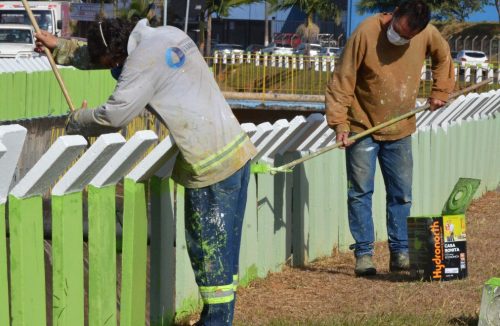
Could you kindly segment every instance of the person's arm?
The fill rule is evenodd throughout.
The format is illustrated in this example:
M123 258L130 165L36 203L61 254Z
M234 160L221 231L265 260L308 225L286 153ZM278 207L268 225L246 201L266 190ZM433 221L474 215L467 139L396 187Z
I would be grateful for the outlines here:
M86 42L81 41L74 39L69 39L59 38L46 31L42 31L35 34L37 48L40 50L44 46L51 50L56 63L60 65L70 65L80 69L95 69L99 68L98 66L91 64Z
M340 62L335 68L333 77L327 86L325 97L326 118L329 126L335 130L337 137L337 141L343 142L345 146L348 146L347 137L350 130L350 126L347 114L348 110L354 99L354 92L356 84L357 72L360 66L364 56L366 48L362 33L358 29L347 42L342 55Z
M430 25L429 27L430 31L430 38L427 47L427 52L430 56L432 61L431 68L433 79L433 83L431 93L429 98L429 102L431 105L431 110L434 110L444 105L448 101L449 95L453 92L455 84L455 76L454 67L449 47L447 41L443 38L439 32L434 26Z
M81 134L85 136L96 136L108 132L112 132L125 126L134 118L141 113L144 108L154 95L155 91L155 68L144 70L142 65L126 63L115 90L106 103L94 109L80 109L71 114L67 127L67 134Z

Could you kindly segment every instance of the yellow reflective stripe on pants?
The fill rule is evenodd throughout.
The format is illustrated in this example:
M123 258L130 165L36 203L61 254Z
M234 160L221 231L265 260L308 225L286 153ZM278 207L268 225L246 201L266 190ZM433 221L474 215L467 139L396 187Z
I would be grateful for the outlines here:
M233 274L233 289L236 293L237 288L239 284L239 277L236 273L234 276Z
M234 300L234 296L233 283L228 285L218 286L199 286L200 293L204 303L209 304L213 304L228 303Z

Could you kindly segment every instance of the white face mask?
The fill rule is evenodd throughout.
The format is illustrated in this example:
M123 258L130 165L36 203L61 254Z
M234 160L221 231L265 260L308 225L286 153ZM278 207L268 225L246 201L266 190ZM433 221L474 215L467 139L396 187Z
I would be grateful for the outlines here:
M397 46L405 45L405 44L409 43L410 40L407 39L400 36L393 28L393 25L392 22L387 31L387 37L390 43Z

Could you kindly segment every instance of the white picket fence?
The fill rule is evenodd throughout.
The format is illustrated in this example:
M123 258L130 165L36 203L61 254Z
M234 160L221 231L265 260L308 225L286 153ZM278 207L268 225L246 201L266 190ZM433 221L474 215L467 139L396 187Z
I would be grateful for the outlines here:
M300 70L311 69L318 72L333 72L335 68L335 58L330 56L315 56L309 57L302 55L289 55L251 54L219 53L215 52L213 59L213 64L234 65L249 64L257 67L262 66L267 67ZM494 83L500 84L500 67L489 64L487 68L480 64L475 65L471 64L461 67L455 63L455 80L461 80L467 83L478 83L487 78L492 78ZM431 66L430 62L424 62L422 66L421 75L421 80L431 81L432 77Z
M182 187L177 186L175 197L172 184L168 181L177 153L174 138L168 137L159 142L156 133L146 130L138 132L127 141L119 134L102 135L90 147L82 136L63 136L58 138L36 164L18 181L12 181L27 131L19 125L0 126L0 206L9 201L10 219L18 215L19 202L50 193L53 198L79 193L88 187L89 193L113 188L122 180L135 184L149 182L156 185L151 189L149 209L142 205L124 207L124 214L142 218L126 222L142 231L150 213L151 233L150 251L151 267L150 317L152 326L169 319L175 311L182 313L196 308L199 303L197 290L185 248ZM293 173L277 175L256 175L250 181L241 252L240 277L243 281L279 270L291 257L293 265L302 265L313 259L330 254L335 246L345 251L352 241L346 222L344 151L335 150L298 166ZM500 180L500 128L498 116L500 105L500 90L460 97L445 109L420 113L417 117L418 132L412 136L414 156L414 199L413 214L437 213L458 177L476 177L483 180L480 193L497 187ZM317 113L307 117L297 116L290 121L283 120L258 124L244 123L242 127L259 151L253 161L276 166L334 143L336 134L328 127L324 115ZM26 260L16 260L24 253L26 237L33 237L43 242L40 232L17 234L15 223L10 223L11 278L10 291L15 309L11 309L13 325L45 325L45 286L35 290L26 287L33 282L31 273L16 276L20 268L33 268L38 282L44 283L43 249L37 248ZM90 311L95 308L94 320L108 316L102 309L109 309L110 318L116 319L116 289L99 290L116 282L114 247L107 244L114 233L101 232L92 239L100 238L100 245L110 247L91 259L99 260L96 281L91 281L96 297L90 299ZM144 284L131 290L122 289L122 325L144 325L146 281L139 277ZM129 272L123 271L122 287L136 283L137 268L141 269L146 262L142 254L135 251L146 245L142 234L140 241L123 247L123 268L129 267ZM5 308L8 297L5 231L0 222L0 324L8 325ZM374 196L374 214L376 218L377 240L385 240L385 214L384 191L380 190ZM117 220L113 209L99 218L109 218L112 225ZM54 304L52 319L66 313ZM383 181L377 171L376 188L383 189ZM136 238L127 234L132 228L124 225L123 238ZM43 309L33 310L28 302L39 302ZM110 279L99 275L111 268ZM89 202L89 220L94 211ZM131 192L125 189L125 201ZM38 263L35 267L29 267L33 260Z

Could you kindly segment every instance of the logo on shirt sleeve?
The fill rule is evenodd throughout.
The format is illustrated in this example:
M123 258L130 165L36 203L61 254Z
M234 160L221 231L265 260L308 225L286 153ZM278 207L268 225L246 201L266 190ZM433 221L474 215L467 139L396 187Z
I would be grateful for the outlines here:
M186 57L183 51L177 47L171 47L167 49L166 54L166 62L169 67L174 68L178 68L182 67L185 62L186 58Z

